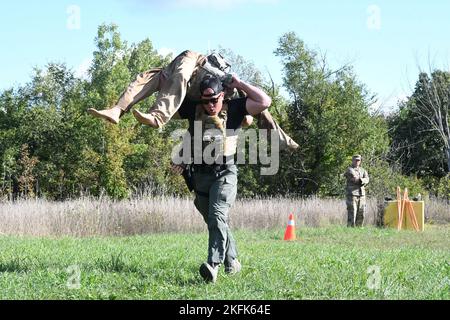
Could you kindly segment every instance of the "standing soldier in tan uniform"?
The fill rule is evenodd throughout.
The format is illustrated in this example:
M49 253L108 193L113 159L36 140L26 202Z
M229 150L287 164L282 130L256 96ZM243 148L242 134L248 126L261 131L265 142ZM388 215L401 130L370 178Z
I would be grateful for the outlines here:
M369 182L369 176L367 171L360 167L362 159L361 155L355 155L352 159L352 165L348 168L344 174L347 181L346 190L346 199L348 218L347 226L349 227L362 226L364 219L366 206L365 187Z
M162 128L172 117L179 118L178 110L185 98L192 101L200 101L199 86L200 82L208 73L220 78L225 85L232 80L231 76L228 72L231 66L218 54L212 54L207 56L191 51L185 51L178 56L165 68L155 68L140 74L134 82L129 85L116 104L112 108L100 111L92 108L87 110L91 115L107 120L112 123L117 124L123 114L129 111L136 104L154 93L159 92L156 101L147 114L134 109L133 114L140 123L156 128ZM258 127L262 129L271 129L277 131L280 141L280 149L289 149L294 150L298 148L298 144L285 133L272 117L267 109L256 116L258 120ZM225 93L225 99L236 98L237 90L230 90ZM248 125L253 121L249 115L242 123Z

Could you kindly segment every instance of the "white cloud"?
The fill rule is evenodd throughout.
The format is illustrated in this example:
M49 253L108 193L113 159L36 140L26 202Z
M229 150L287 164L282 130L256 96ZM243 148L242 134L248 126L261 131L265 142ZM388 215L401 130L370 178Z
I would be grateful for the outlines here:
M74 74L77 78L86 79L89 77L88 72L89 69L92 63L92 59L91 58L87 58L82 61L82 62L76 69L74 73Z

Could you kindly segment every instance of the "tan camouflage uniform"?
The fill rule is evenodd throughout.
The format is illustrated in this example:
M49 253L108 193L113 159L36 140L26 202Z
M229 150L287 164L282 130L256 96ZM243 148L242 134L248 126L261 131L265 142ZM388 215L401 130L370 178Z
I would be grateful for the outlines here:
M347 226L351 227L358 226L362 226L364 221L366 206L366 194L365 187L369 182L369 177L368 172L364 169L360 167L356 167L352 165L346 171L344 175L347 180L346 191L346 202L348 215ZM361 156L354 156L353 159L361 159Z
M186 50L178 56L165 68L155 68L142 73L138 75L135 81L131 83L115 105L122 110L122 115L127 112L136 104L156 92L159 92L155 104L149 109L149 114L154 117L159 127L164 126L172 117L178 118L177 111L185 98L192 100L197 100L200 98L199 89L199 82L210 72L202 67L206 61L206 56L192 51ZM294 140L287 135L272 117L268 110L266 110L257 116L259 129L277 130L280 141L280 150L288 148L292 150L299 148ZM231 98L235 93L231 92L226 94L226 98Z

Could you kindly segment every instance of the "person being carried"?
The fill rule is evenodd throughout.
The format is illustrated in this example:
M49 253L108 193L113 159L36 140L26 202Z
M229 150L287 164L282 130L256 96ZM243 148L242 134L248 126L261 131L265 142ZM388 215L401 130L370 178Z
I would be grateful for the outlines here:
M231 66L218 54L213 54L206 56L187 50L180 54L166 68L154 68L138 75L135 81L131 83L113 107L105 110L88 109L88 113L96 117L104 119L114 124L118 124L122 116L138 103L154 93L159 92L156 101L147 114L134 109L133 114L140 123L156 128L161 128L173 117L179 117L176 113L184 100L195 101L200 100L199 87L200 81L208 74L219 77L224 85L231 80L231 76L228 72ZM267 109L256 115L258 121L258 128L263 129L274 130L278 133L281 150L286 149L294 150L299 147L297 143L285 133L271 115ZM236 97L238 93L235 89L224 90L225 99ZM242 121L246 127L252 123L253 118L249 116Z

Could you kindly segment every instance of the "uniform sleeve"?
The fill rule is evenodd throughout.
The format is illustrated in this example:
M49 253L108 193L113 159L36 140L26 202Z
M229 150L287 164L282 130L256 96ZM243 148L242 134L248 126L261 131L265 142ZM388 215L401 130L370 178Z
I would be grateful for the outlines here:
M352 173L350 168L347 168L347 169L344 174L344 177L349 180L350 179L353 177L353 173Z
M179 114L181 119L193 119L195 116L196 103L193 101L186 98L183 102L178 111Z
M348 179L346 180L353 182L351 183L356 183L358 178L359 178L355 171L352 167L349 167L345 173L344 176Z
M363 175L361 178L362 185L367 185L369 182L369 176L367 171L365 169Z

